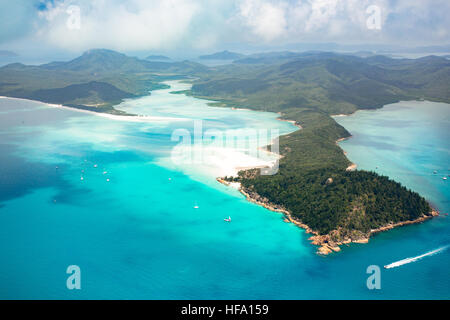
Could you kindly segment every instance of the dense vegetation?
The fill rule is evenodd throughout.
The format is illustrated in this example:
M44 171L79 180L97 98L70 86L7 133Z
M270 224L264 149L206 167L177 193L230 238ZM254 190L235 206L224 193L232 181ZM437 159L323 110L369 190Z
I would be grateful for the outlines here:
M176 62L172 63L142 60L124 55L113 51L100 49L88 51L81 56L68 62L54 62L38 66L28 66L18 63L11 64L0 68L0 95L37 100L52 103L62 104L79 108L102 112L118 113L113 107L123 99L148 94L150 90L167 87L160 83L162 79L174 76L194 74L198 71L208 70L204 66L191 62ZM163 77L159 74L163 72Z
M367 235L370 230L391 223L409 220L414 220L429 212L430 208L427 202L416 193L410 191L384 176L380 176L373 172L336 170L324 168L299 172L281 169L280 173L274 176L259 176L253 179L240 178L244 187L251 191L255 191L270 202L283 207L290 211L304 223L321 234L327 234L334 230L342 229L341 238L349 236L355 238L362 234ZM351 234L355 231L359 232L356 237Z
M392 59L381 56L365 58L329 53L317 53L315 54L301 54L297 56L282 54L278 59L273 54L257 59L258 63L243 63L240 59L233 64L215 68L213 72L207 74L194 84L192 91L193 95L215 98L231 104L254 109L281 112L287 114L300 108L305 108L331 114L350 113L362 108L377 108L383 105L401 100L422 99L438 101L450 101L450 95L450 61L444 58L431 56L415 60L405 59ZM245 58L244 62L252 58Z
M370 230L391 223L417 219L424 214L428 215L431 209L426 201L418 194L408 190L396 182L372 172L360 171L345 171L350 163L336 143L336 139L349 136L348 132L330 117L308 110L301 110L297 114L303 129L282 137L280 141L280 151L284 157L280 160L278 173L272 176L261 176L258 170L242 171L237 179L248 192L255 192L272 203L285 208L304 223L321 234L328 234L335 229L340 231L334 234L342 240L348 238L356 239L366 237Z
M295 120L303 129L282 137L280 141L280 151L284 157L280 161L279 173L272 176L261 176L257 170L243 171L237 179L249 193L256 193L265 200L285 208L319 234L331 234L339 240L365 238L370 230L397 222L416 219L422 216L431 214L431 208L421 196L405 188L398 183L371 172L360 171L350 172L345 170L350 163L336 143L337 139L349 137L349 133L329 116L333 114L347 114L362 108L374 108L401 100L422 99L450 102L450 61L435 56L414 60L405 59L396 60L380 56L365 58L328 53L316 54L294 54L282 53L248 57L229 66L216 68L216 72L207 75L196 82L191 91L192 95L220 100L224 106L236 106L282 113L282 118Z

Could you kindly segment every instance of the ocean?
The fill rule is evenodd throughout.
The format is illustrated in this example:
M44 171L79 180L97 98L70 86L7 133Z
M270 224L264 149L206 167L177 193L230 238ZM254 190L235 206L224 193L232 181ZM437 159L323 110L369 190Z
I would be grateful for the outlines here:
M231 131L243 135L259 130L274 130L279 134L286 134L298 129L290 123L276 120L278 114L246 110L211 107L207 101L170 92L187 89L190 85L171 80L171 89L153 91L150 96L124 101L117 109L151 117L151 121L120 121L96 115L24 100L0 98L0 295L0 299L397 299L450 299L450 250L442 250L390 269L383 269L385 265L411 257L417 257L450 244L450 218L443 216L421 224L396 229L373 237L369 243L344 246L342 251L323 257L316 254L317 247L310 244L304 230L284 221L283 216L249 202L236 190L218 183L214 177L230 170L221 163L195 162L172 164L172 152L178 142L173 139L174 131L194 132L195 124L201 122L203 130ZM422 194L444 213L450 211L448 182L441 178L449 173L449 105L429 102L402 102L374 111L359 111L352 116L335 118L353 134L353 138L340 143L349 158L362 169L378 171ZM372 265L381 266L381 290L368 290L366 269ZM66 268L76 264L81 270L81 290L68 290ZM249 143L245 150L255 149L255 144ZM228 215L232 217L232 223L223 222Z

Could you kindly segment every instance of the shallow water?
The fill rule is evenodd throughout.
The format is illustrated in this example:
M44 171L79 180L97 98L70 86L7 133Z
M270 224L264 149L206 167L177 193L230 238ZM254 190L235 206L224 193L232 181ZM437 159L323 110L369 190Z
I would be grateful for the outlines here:
M193 129L193 119L203 119L204 128L244 130L251 128L277 128L283 134L297 129L288 123L275 120L277 114L207 107L205 101L182 95L172 95L169 90L153 91L152 96L126 102L118 108L142 114L186 118L185 122L136 123L110 120L90 114L48 107L44 104L14 99L0 99L0 298L9 299L306 299L354 298L359 299L408 298L449 298L450 286L448 275L449 259L448 250L401 267L382 272L382 290L368 290L366 286L366 267L373 264L383 265L405 258L419 255L449 242L449 219L439 218L423 224L399 229L376 236L368 245L351 245L339 253L324 258L315 254L316 248L307 241L308 236L303 230L283 221L283 216L248 202L235 190L219 184L203 166L173 166L167 163L171 151L176 142L170 140L173 130L180 128ZM66 289L66 268L70 265L80 265L82 290ZM428 192L437 205L448 203L448 190L438 178L429 183L444 193ZM444 167L448 164L448 153L434 165ZM231 215L233 223L225 223L222 219ZM428 131L418 121L416 130ZM346 150L352 139L342 144ZM430 149L437 140L429 139ZM439 146L448 152L448 144ZM349 157L357 162L349 149ZM174 82L173 87L185 85ZM443 118L437 113L437 122Z

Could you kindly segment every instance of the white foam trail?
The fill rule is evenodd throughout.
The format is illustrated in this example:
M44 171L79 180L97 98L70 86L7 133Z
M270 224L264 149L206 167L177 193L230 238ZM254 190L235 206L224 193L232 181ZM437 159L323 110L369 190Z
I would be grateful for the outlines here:
M403 265L417 261L427 256L430 256L436 254L445 250L450 246L448 245L443 247L442 247L428 252L419 256L406 258L392 263L385 266L383 266L387 269L398 267Z

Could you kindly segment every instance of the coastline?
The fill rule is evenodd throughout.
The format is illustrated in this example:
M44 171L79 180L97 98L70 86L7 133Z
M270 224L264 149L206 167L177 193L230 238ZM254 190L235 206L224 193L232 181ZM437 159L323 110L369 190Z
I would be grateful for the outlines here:
M240 170L241 171L256 169L272 168L284 156L280 154L266 149L270 146L274 145L275 138L272 139L268 145L257 147L257 156L248 155L244 152L241 152L235 149L229 150L225 148L214 149L206 147L202 147L207 159L207 163L219 163L217 172L215 172L214 177L216 180L226 176L237 177ZM298 128L303 129L300 125L296 124L295 121L276 118L276 120L283 121L291 123ZM258 110L244 109L246 110L256 112L264 112ZM212 157L208 158L208 153L212 153ZM261 154L265 154L266 156L261 157ZM296 130L292 132L299 131Z
M321 235L316 231L312 230L309 226L303 223L290 212L281 206L271 203L266 199L253 192L249 191L242 187L240 183L227 181L222 178L216 178L218 182L230 187L237 189L242 194L246 197L247 201L254 203L274 212L282 213L285 217L284 222L291 223L305 230L306 233L311 235L308 239L312 244L318 246L317 254L325 256L333 252L339 252L342 245L348 245L351 243L363 244L368 243L371 237L376 234L396 228L408 225L420 223L439 216L439 211L433 208L432 209L431 215L424 215L414 220L409 220L396 223L392 223L375 229L372 229L366 234L356 238L346 238L341 241L333 241L331 238L333 234Z
M336 145L339 146L343 152L346 157L347 155L347 153L341 148L339 144L339 142L347 140L353 137L352 136L351 134L350 136L338 139L337 141L336 139ZM352 162L346 169L346 171L355 171L357 168L357 164Z
M297 128L302 129L303 129L301 125L296 123L298 122L297 121L283 118L280 117L284 116L284 114L280 112L276 112L281 116L277 118L277 120L290 123L297 127Z
M133 115L117 115L108 113L91 111L63 105L61 104L54 104L41 101L22 98L9 97L5 96L0 96L0 99L12 99L16 100L25 101L44 104L52 108L67 110L76 112L88 114L109 119L116 121L133 122L150 122L173 121L186 121L181 118L145 116Z
M272 203L267 199L252 191L245 189L240 183L227 181L220 177L219 176L216 180L224 185L235 188L246 197L247 201L254 203L274 212L282 213L285 217L284 222L291 223L305 230L306 233L312 235L307 239L314 245L318 246L317 254L325 256L331 253L341 251L341 246L353 243L363 244L368 243L371 237L376 234L396 228L413 224L421 223L440 215L439 211L429 204L432 210L430 215L422 214L422 216L414 220L403 221L395 223L391 223L375 229L371 229L367 234L360 234L355 238L347 237L339 241L332 240L332 237L338 233L338 230L334 230L326 235L321 235L316 231L312 230L309 226L303 223L285 208ZM339 146L339 142L349 139L353 136L351 136L340 138L335 142L343 151L345 156L348 154ZM351 163L346 169L346 171L353 171L357 169L357 164ZM296 124L297 121L279 118L276 120L285 121L292 123L301 129L302 127ZM349 116L344 114L336 116ZM251 170L256 168L247 168Z
M270 160L257 157L253 157L235 150L232 154L234 159L231 161L229 150L224 149L222 150L205 150L206 153L218 153L220 156L213 156L210 163L220 163L217 167L217 172L212 175L214 178L220 175L226 175L237 176L238 172L244 170L267 168L273 166L275 162L279 160L282 156L278 154L265 149L268 146L260 146L258 149L258 155L261 151L270 157L274 158ZM118 115L107 113L81 109L60 104L54 104L41 101L14 97L0 96L0 99L12 99L16 100L42 104L48 107L53 108L77 112L105 118L115 121L134 122L144 123L186 121L184 118L147 116L139 115ZM300 129L300 126L295 124L295 121L276 118L277 120L290 122ZM240 108L235 109L257 112L261 110L256 110ZM273 141L271 141L269 145L273 145ZM168 81L162 83L167 84Z
M313 235L308 239L313 244L319 246L317 253L322 255L326 255L330 253L341 251L340 246L351 243L368 243L371 236L377 233L390 230L397 227L413 224L420 223L439 215L438 211L433 209L430 216L424 215L414 220L404 221L383 226L369 231L368 234L359 236L355 238L346 238L341 241L335 241L331 240L332 234L320 235L307 225L303 223L290 212L281 206L276 205L255 193L245 189L238 183L228 182L221 178L215 178L218 182L237 189L245 196L247 200L264 207L269 210L281 213L285 215L285 222L292 223L305 230L307 233ZM74 108L62 105L54 104L28 99L0 96L0 98L14 99L41 103L53 108L69 110L99 116L117 121L140 122L167 121L182 121L184 119L159 117L115 115ZM269 165L255 165L250 163L246 166L236 166L233 168L237 174L241 170L257 169L266 167ZM303 128L293 120L277 118L277 120L291 123L300 129ZM345 170L349 171L357 169L357 165L353 163ZM337 139L336 144L351 137L351 136ZM282 156L266 150L264 151L276 155L279 159Z

